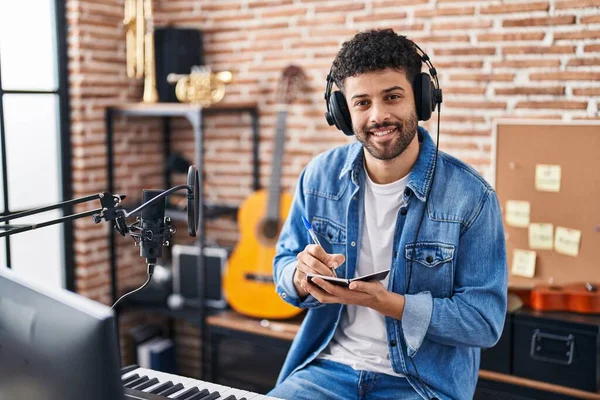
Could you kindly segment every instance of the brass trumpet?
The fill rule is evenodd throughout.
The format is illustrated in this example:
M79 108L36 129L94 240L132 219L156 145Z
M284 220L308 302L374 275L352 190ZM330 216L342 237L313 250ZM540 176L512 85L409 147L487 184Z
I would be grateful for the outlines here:
M234 74L230 71L223 71L216 73L211 72L211 68L207 66L193 66L189 75L171 73L167 77L168 83L176 83L175 92L177 99L182 102L187 102L197 104L204 106L209 106L222 100L225 94L225 84L232 82Z
M127 73L128 77L137 79L144 78L143 102L150 103L154 103L158 101L158 96L156 88L156 81L154 47L154 30L152 6L152 0L125 0L124 11L124 18L123 22L126 32L126 53Z

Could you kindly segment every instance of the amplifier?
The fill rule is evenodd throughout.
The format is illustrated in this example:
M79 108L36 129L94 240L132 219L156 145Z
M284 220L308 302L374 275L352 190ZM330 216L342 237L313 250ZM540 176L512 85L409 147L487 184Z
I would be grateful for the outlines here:
M204 291L204 305L213 308L227 308L227 303L222 290L222 281L225 271L229 254L228 249L221 247L204 247L203 251L205 274L198 270L197 262L200 252L199 247L186 245L174 245L172 249L173 293L168 300L169 307L176 309L185 306L199 306L201 302L201 287ZM206 282L202 281L203 276L207 277Z

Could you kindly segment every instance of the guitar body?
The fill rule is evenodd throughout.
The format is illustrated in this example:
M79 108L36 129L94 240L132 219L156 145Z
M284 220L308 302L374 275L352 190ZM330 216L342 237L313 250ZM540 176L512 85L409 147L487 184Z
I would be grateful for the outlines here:
M281 226L276 226L275 235L264 232L269 230L268 219L263 211L267 207L268 195L267 189L256 192L246 199L241 206L238 213L238 221L240 232L240 239L229 259L228 265L223 284L228 303L237 312L253 317L275 319L287 319L299 314L302 310L287 303L276 293L273 281L273 261L276 251L275 247ZM285 221L292 203L292 196L286 193L280 193L279 221Z
M560 286L554 285L540 285L533 288L530 296L531 308L543 311L568 311L587 314L600 314L600 293L598 283L594 284L575 283Z

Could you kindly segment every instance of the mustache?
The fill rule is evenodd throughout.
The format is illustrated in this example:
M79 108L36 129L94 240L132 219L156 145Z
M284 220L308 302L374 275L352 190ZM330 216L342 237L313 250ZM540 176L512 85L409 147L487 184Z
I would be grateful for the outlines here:
M365 127L363 130L365 133L370 131L372 130L390 127L394 127L401 131L402 127L402 123L398 122L385 122L383 123L376 123Z

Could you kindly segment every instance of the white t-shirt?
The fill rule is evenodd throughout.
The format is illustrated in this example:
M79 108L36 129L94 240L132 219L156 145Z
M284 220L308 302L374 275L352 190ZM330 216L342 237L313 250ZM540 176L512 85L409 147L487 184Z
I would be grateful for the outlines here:
M387 338L384 315L368 307L349 305L344 310L341 321L331 342L319 357L335 361L349 366L356 370L367 370L397 376L404 376L393 371L389 357ZM359 256L355 276L360 276L391 268L394 233L398 212L403 203L403 193L408 182L408 175L397 181L387 184L377 184L372 181L365 170L366 180L364 200L364 222ZM383 287L388 287L389 276L382 281Z

